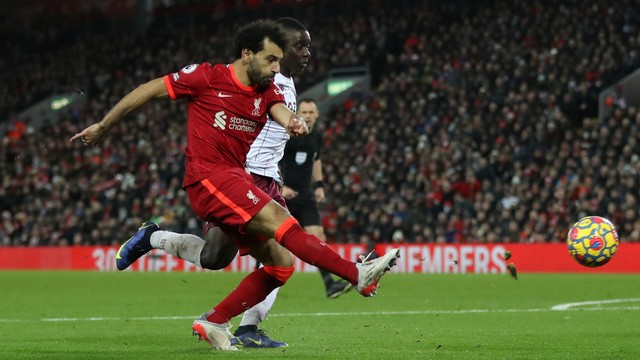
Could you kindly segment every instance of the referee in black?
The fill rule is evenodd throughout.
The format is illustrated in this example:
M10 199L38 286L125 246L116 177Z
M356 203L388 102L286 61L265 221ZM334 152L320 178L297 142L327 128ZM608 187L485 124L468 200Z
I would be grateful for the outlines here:
M319 157L322 145L322 137L320 133L313 131L315 123L319 116L317 105L313 99L304 99L299 101L297 106L298 114L305 118L310 134L304 137L292 137L286 144L283 158L280 163L284 184L281 192L286 201L287 206L293 217L297 220L307 233L312 234L324 241L326 240L317 205L325 201L325 196L321 161ZM352 284L343 280L335 281L330 273L324 270L319 270L325 285L327 297L331 299L336 298L351 289Z

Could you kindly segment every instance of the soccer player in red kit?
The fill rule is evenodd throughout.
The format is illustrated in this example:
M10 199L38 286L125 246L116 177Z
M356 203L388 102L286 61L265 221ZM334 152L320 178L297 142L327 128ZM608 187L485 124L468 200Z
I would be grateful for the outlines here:
M235 36L234 52L239 58L231 64L212 65L208 63L189 65L178 72L155 79L138 87L118 102L101 121L74 135L70 140L80 139L86 145L97 145L115 125L128 114L154 99L187 99L187 130L186 169L183 185L195 213L204 220L215 223L232 239L242 255L250 254L264 265L244 278L234 290L211 310L195 320L192 326L193 332L217 350L237 350L230 343L229 320L263 300L272 290L285 284L294 271L292 253L305 262L327 270L352 283L363 296L375 295L380 277L395 264L400 252L395 249L376 259L355 263L346 260L316 237L306 233L292 216L258 187L243 167L249 147L264 125L267 113L293 136L307 135L308 131L304 119L294 114L285 106L281 91L273 82L273 77L279 70L279 62L287 45L286 35L279 25L272 21L255 21L239 29ZM116 256L134 261L148 251L137 247L137 243L149 243L150 232L145 224L129 241L132 245Z

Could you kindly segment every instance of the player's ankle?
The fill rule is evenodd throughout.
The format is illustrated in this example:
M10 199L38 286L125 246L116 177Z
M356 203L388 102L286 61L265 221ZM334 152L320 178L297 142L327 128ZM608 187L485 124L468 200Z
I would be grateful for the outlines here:
M242 325L237 328L234 333L234 336L239 336L243 334L253 332L257 332L258 328L258 326L256 325Z

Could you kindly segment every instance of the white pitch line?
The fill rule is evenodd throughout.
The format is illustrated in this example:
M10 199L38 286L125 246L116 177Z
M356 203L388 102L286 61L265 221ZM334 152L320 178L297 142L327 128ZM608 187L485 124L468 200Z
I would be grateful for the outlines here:
M640 306L606 307L596 307L574 308L571 306L564 308L557 308L561 306L576 304L577 303L557 305L551 308L515 309L479 309L457 310L427 310L405 311L337 312L297 313L276 313L268 315L271 317L314 317L337 316L364 316L379 315L383 316L394 315L439 315L478 314L517 313L552 312L566 311L564 312L589 311L635 311L640 310ZM0 323L27 322L50 322L111 321L134 320L141 321L176 320L195 319L198 315L191 315L189 316L160 316L138 317L88 317L84 318L76 317L29 319L0 319ZM635 302L640 301L640 299L620 299L616 301L608 300L607 303L624 302ZM578 304L590 305L586 303L592 303L603 304L603 302L584 302Z
M552 307L552 310L560 311L563 310L567 310L571 308L588 305L599 305L606 304L621 303L636 302L640 302L640 298L633 298L629 299L616 299L602 300L590 301L578 302L562 304L557 305Z

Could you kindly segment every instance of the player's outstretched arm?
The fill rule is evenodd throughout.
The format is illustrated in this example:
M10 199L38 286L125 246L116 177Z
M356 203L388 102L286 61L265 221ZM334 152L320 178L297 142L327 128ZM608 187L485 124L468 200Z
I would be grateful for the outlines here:
M271 118L275 120L279 124L283 126L288 132L291 136L303 136L308 134L309 130L303 117L294 113L282 103L279 103L272 106L270 110Z
M119 101L105 116L100 122L92 125L80 132L74 135L70 140L72 142L78 138L86 145L97 145L111 129L128 114L136 110L151 100L158 99L165 99L169 97L163 78L157 78L139 86Z

